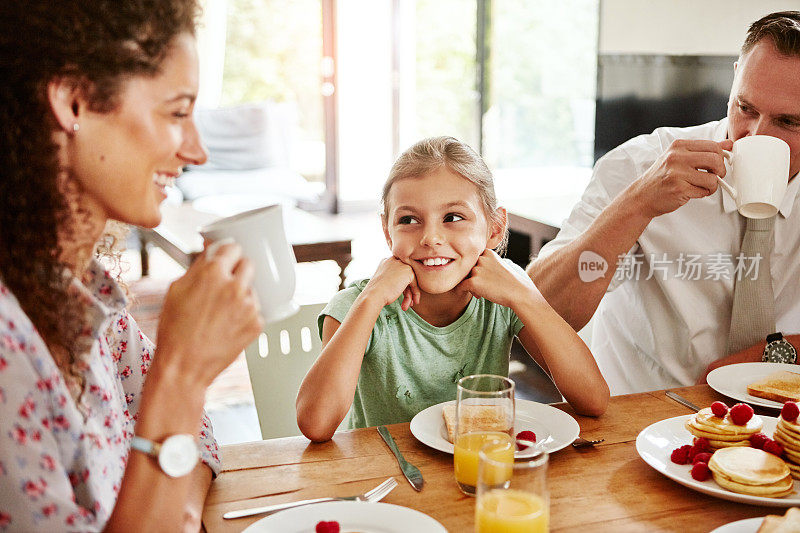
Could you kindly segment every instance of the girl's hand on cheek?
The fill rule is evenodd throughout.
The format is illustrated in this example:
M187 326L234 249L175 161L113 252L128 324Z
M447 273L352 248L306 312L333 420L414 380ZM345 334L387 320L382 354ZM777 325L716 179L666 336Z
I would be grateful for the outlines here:
M490 249L486 249L479 257L469 276L456 287L463 291L471 293L475 297L484 298L503 306L510 307L525 294L534 291L540 297L540 293L528 276L524 276L513 271L506 267L497 253Z
M401 306L404 311L413 305L419 303L420 293L412 268L395 257L390 257L382 261L375 273L368 283L364 292L369 292L385 306L393 302L402 294L404 298Z

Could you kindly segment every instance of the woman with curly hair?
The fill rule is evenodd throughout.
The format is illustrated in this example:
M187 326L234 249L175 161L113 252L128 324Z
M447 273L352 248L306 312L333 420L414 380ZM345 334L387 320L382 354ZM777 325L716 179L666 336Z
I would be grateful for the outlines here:
M262 322L250 285L254 270L236 245L223 246L212 256L205 253L167 293L154 348L125 309L125 294L95 257L95 248L109 219L151 228L160 222L159 206L167 187L187 164L202 164L207 158L191 116L197 90L197 58L194 37L197 0L29 0L0 4L0 214L0 530L29 531L164 530L199 529L201 508L213 474L219 467L216 445L202 407L206 387L260 331Z

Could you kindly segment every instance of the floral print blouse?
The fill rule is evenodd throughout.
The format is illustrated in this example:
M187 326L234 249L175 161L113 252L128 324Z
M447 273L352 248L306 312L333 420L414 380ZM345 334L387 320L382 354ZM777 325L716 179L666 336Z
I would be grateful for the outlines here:
M101 531L114 508L126 464L142 389L154 352L154 345L141 331L125 309L126 299L122 291L99 262L93 261L83 284L74 279L72 289L88 302L92 341L85 367L85 389L78 405L43 341L9 289L0 282L0 531ZM219 456L209 420L204 415L198 426L202 460L218 474Z

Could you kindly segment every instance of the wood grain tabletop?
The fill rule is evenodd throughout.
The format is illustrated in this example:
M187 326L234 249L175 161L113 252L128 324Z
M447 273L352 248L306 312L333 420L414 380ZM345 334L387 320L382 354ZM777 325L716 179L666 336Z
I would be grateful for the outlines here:
M474 499L461 494L454 481L452 456L421 444L410 432L408 423L387 426L407 460L419 467L425 479L425 488L418 494L404 479L395 459L374 428L340 432L330 442L315 444L302 437L291 437L222 447L223 471L212 485L204 507L203 524L208 533L240 531L263 516L224 520L221 514L231 510L326 496L349 496L369 489L393 475L400 485L382 501L411 508L430 515L452 532L472 532L474 525ZM612 397L608 411L599 418L578 416L567 404L554 405L576 418L583 438L605 438L605 442L594 447L578 450L570 446L551 455L548 478L551 500L551 530L591 532L707 532L728 522L770 514L783 514L783 509L736 503L703 494L674 482L647 465L636 452L635 440L640 431L654 422L692 412L669 398L661 391ZM672 389L701 407L722 399L730 405L735 403L703 385ZM777 411L757 409L758 414L777 416Z

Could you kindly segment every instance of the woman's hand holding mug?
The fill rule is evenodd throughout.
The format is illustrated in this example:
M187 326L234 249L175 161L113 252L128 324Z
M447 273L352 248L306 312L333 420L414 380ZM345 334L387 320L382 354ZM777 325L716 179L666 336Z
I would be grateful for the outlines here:
M160 318L157 336L157 356L153 364L176 364L181 375L193 377L206 386L243 351L246 346L261 332L263 324L258 301L251 287L254 275L253 263L243 257L240 245L229 243L222 245L212 254L205 252L191 265L185 275L172 284L167 294Z

